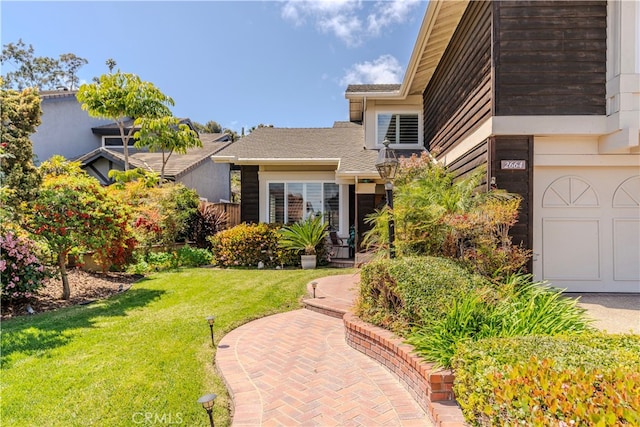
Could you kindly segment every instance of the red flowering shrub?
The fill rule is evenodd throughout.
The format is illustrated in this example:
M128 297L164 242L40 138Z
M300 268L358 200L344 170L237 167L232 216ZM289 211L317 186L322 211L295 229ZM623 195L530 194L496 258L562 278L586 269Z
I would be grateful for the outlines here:
M71 162L67 163L57 159L65 173L59 174L52 172L45 176L37 199L32 205L32 214L27 219L28 228L35 234L42 237L56 258L63 285L63 299L70 299L70 290L66 272L67 256L73 251L80 252L96 251L98 260L103 263L103 268L108 268L107 264L124 254L126 242L132 237L129 230L130 213L127 206L110 197L96 180L74 166ZM56 165L46 162L41 166L45 170Z

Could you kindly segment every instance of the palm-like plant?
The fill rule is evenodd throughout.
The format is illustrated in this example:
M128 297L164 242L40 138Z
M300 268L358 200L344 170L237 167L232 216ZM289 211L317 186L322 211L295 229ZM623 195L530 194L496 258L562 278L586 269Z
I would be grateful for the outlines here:
M284 226L280 231L281 237L279 241L279 246L285 249L294 250L303 250L305 255L315 255L317 246L327 237L328 233L326 225L323 221L321 216L311 216L306 219L288 226Z

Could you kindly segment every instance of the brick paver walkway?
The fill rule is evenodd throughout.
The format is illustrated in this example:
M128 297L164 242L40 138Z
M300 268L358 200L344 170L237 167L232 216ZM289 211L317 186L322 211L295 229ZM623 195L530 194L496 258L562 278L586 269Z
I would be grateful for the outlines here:
M345 344L343 321L309 310L302 309L263 318L244 325L227 334L221 341L217 350L216 363L230 390L234 404L233 426L292 426L297 425L320 426L432 426L429 418L392 374L379 364ZM336 301L343 301L350 296L341 295L335 277L318 280L317 297L333 296ZM352 276L341 276L347 284L352 282Z

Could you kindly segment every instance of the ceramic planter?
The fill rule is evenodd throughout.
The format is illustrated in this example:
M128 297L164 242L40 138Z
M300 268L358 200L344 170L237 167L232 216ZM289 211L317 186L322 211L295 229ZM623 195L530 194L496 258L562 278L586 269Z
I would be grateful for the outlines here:
M317 259L316 255L301 255L301 263L302 269L315 269L316 267L316 263Z

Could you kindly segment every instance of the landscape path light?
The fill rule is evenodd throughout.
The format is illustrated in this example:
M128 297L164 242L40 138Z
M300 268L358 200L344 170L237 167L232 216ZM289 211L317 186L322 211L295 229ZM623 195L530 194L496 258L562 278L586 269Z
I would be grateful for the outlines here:
M211 427L216 427L214 426L213 411L214 403L217 396L216 394L206 394L199 398L198 401L203 407L206 411L209 417Z
M211 334L212 346L214 348L215 348L214 335L213 329L215 321L215 316L207 316L206 319L209 325Z

